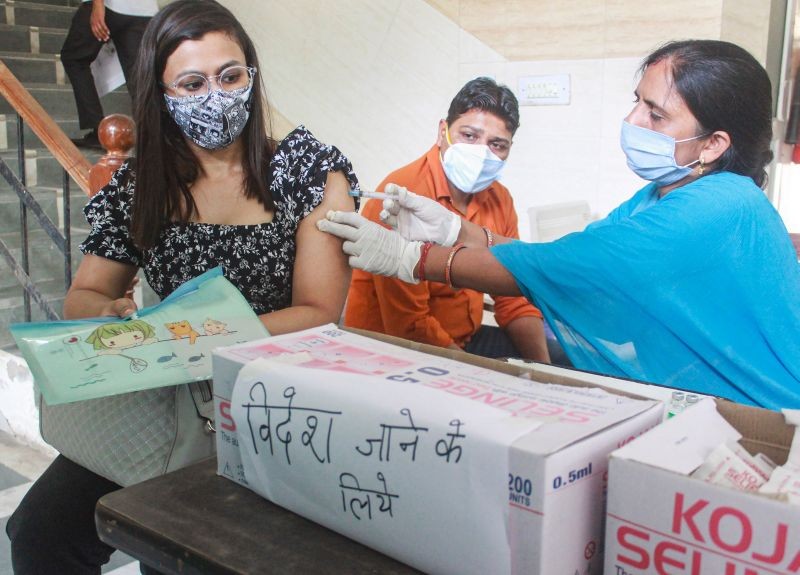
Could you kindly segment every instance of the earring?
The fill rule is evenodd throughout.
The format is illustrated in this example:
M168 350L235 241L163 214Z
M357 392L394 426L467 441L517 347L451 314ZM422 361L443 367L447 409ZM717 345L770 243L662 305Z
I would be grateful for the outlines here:
M700 162L699 169L699 175L701 176L704 174L705 166L704 158L703 158L701 154L699 161Z

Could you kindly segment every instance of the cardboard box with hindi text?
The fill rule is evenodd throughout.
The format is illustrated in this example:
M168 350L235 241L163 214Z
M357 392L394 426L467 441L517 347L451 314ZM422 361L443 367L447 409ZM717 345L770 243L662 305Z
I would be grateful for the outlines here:
M217 431L218 473L252 489L286 508L429 573L561 573L585 575L602 573L603 524L608 454L662 420L663 404L611 393L582 383L580 372L538 373L536 367L522 367L388 337L351 333L333 325L216 350L213 357ZM358 421L377 416L381 431L349 444L348 455L326 446L347 426L337 418L350 414ZM330 395L324 401L303 390L303 382L312 382ZM459 469L452 465L464 447L464 462L474 455L472 466ZM375 465L369 473L359 471L365 458ZM505 444L491 447L496 437L514 438ZM495 514L505 523L488 531ZM416 457L413 473L400 468ZM491 481L489 488L480 489L481 481ZM324 478L332 471L336 482Z
M736 441L753 455L762 453L780 465L785 463L790 452L795 427L786 423L781 413L736 404L723 400L706 399L611 454L606 532L606 575L673 574L767 575L800 573L800 506L793 506L777 498L710 483L689 476L705 459L712 450L723 442Z

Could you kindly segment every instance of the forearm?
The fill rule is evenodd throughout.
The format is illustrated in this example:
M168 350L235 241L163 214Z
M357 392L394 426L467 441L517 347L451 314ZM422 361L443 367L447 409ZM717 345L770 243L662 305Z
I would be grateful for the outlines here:
M486 248L472 248L468 247L459 250L452 259L450 269L450 275L453 285L460 288L466 288L497 295L518 296L522 294L513 276ZM432 246L429 251L425 262L424 271L426 280L445 283L445 270L447 262L453 248L437 246ZM419 277L419 262L414 271L415 277ZM476 226L482 235L482 229Z
M261 315L258 317L271 335L280 335L331 323L337 324L342 310L336 311L326 307L311 305L297 305Z
M469 247L487 247L488 239L487 235L482 226L462 218L461 223L461 227L457 241L463 243ZM492 232L492 241L493 245L505 243L512 241L512 239Z
M136 310L135 302L124 296L137 272L135 266L114 261L91 254L86 254L78 267L63 305L63 316L68 319L117 315L121 316L128 315Z
M524 316L511 321L503 328L523 358L546 363L550 362L544 329L543 320L534 316Z

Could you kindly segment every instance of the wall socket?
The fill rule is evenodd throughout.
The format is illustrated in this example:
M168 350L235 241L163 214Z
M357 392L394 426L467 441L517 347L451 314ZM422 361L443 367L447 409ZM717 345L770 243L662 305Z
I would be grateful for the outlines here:
M568 105L570 102L570 77L567 73L557 75L549 75L523 76L518 78L518 89L517 96L520 105Z

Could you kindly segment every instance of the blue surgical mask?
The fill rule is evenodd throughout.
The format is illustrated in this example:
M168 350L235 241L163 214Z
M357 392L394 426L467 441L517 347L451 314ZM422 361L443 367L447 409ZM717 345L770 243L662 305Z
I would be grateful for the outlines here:
M621 146L627 158L627 163L630 169L640 177L646 180L651 181L662 187L672 184L688 176L693 170L692 166L701 160L696 160L684 166L678 165L675 158L675 147L677 143L690 141L707 136L706 134L680 140L676 140L668 135L631 124L623 120L621 132Z
M448 180L458 189L467 194L474 194L487 188L500 177L505 161L494 154L487 145L459 143L451 144L448 130L446 134L447 140L450 145L444 153L442 159L443 169Z

